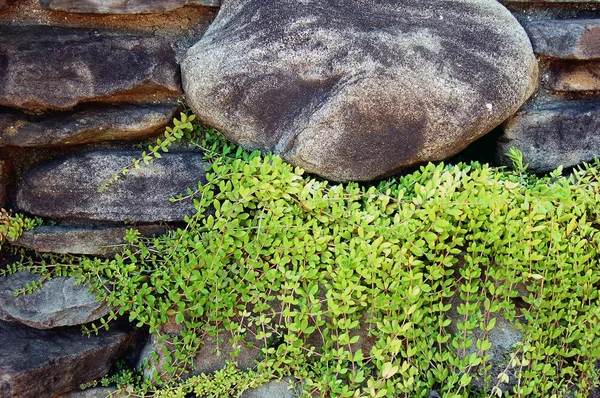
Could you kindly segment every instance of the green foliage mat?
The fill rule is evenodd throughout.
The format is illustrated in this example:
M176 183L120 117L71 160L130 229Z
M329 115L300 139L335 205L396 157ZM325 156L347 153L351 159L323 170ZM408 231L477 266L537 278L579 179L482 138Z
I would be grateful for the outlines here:
M214 130L193 124L185 118L174 127L179 137L187 136L202 149L212 164L207 183L174 200L193 200L198 213L186 220L186 226L152 240L142 239L133 229L127 235L128 248L114 259L46 257L41 264L32 261L11 268L11 272L28 267L49 276L70 275L94 286L99 298L119 310L109 318L126 314L132 322L161 336L168 365L143 383L129 372L114 376L128 392L159 397L183 397L189 394L211 397L236 396L244 390L278 377L295 376L305 395L344 397L427 397L431 388L445 397L490 396L540 397L587 396L591 388L600 384L595 363L600 357L600 283L598 214L600 162L582 167L567 178L559 170L544 178L527 174L518 152L513 152L515 171L480 164L428 165L411 174L368 187L354 184L335 185L307 176L275 156L250 153L222 141ZM253 370L243 373L232 364L216 374L181 379L206 335L224 337L228 332L235 347L251 344L261 350L261 359ZM503 317L524 335L494 372L490 361L493 345L488 334ZM164 325L174 323L182 330L176 336L164 333Z

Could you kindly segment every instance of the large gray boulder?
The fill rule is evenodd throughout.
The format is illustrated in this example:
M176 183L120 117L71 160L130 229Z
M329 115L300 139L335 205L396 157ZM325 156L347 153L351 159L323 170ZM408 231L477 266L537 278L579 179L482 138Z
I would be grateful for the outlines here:
M29 294L14 295L15 291L25 288L29 284L39 281L41 276L31 274L27 272L20 272L0 279L0 319L5 321L18 322L37 329L49 329L57 327L79 325L94 321L108 314L110 310L106 305L96 300L95 296L89 292L89 286L74 285L76 279L63 277L56 278L44 283L42 287Z
M176 98L181 94L180 75L173 48L168 40L150 35L139 35L90 29L37 26L17 26L1 25L0 30L0 105L38 111L49 109L68 109L82 102L112 102L162 100L166 98Z
M201 181L205 183L205 171L208 166L199 153L168 153L151 164L132 171L127 175L108 187L102 192L97 191L108 180L141 154L135 151L99 151L55 160L44 163L27 172L17 189L16 204L20 211L54 219L109 221L153 222L164 221L183 221L185 217L193 215L195 211L192 200L187 200L171 203L170 198L180 194L186 194L188 188L196 189Z
M82 335L80 328L63 328L56 330L36 330L21 325L11 324L0 321L0 345L2 349L0 357L0 398L52 398L79 389L80 385L97 379L105 375L117 360L132 350L142 337L140 331L113 324L109 331L101 330L97 336L86 337Z
M201 40L191 48L182 65L183 84L188 103L200 118L218 128L230 139L246 147L275 152L291 163L332 180L370 180L393 174L411 165L449 157L491 130L516 111L536 89L538 69L528 37L514 17L495 0L382 0L375 2L360 0L238 0L224 2L218 16Z

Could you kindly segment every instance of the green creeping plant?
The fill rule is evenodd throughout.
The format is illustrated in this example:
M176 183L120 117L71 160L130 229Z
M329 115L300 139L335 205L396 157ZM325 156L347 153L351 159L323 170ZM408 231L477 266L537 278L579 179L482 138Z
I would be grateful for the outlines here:
M294 376L303 396L348 397L427 397L432 388L445 397L540 397L585 396L599 384L596 362L600 357L600 282L598 216L600 162L584 165L565 178L559 169L547 176L529 175L519 151L510 152L516 169L512 170L475 163L425 165L414 173L369 186L355 184L333 184L310 177L274 156L250 152L228 143L214 130L182 116L165 139L153 145L141 161L167 150L169 143L184 137L202 150L211 167L207 181L172 201L192 200L197 212L183 226L163 236L146 240L134 231L127 233L127 248L113 259L45 255L42 268L32 259L14 267L54 275L70 275L92 286L99 299L116 308L115 312L87 330L96 332L118 316L125 316L135 325L148 327L159 339L152 377L133 376L126 369L104 381L119 380L120 391L135 396L173 397L196 396L238 396L245 390L281 377ZM226 368L213 374L188 377L194 358L208 335L219 342L217 350L229 360ZM498 359L493 332L500 322L509 322L523 337ZM237 367L242 350L255 351L257 360L249 371ZM177 333L166 333L176 325Z

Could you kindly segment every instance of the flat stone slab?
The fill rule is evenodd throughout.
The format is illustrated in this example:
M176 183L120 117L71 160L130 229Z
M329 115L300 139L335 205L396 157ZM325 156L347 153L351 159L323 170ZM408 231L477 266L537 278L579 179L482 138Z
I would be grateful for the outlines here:
M14 292L25 287L30 284L39 280L40 276L25 272L20 272L0 279L0 319L5 321L16 322L38 329L49 329L57 327L81 325L94 321L108 314L110 310L106 305L97 301L94 295L89 292L89 287L81 285L74 286L75 279L62 277L56 278L44 283L42 287L36 290L31 294L22 294L15 297Z
M113 102L163 100L181 95L179 68L169 41L155 36L111 32L102 30L41 26L14 26L2 25L0 29L0 52L2 59L0 70L0 105L38 111L48 109L68 109L79 103L92 101Z
M70 393L61 396L58 398L127 398L127 394L117 394L117 388L113 387L96 387L94 388L90 388L83 390Z
M237 0L224 2L217 17L201 40L191 48L182 64L182 75L187 102L199 118L216 127L231 140L247 148L271 151L309 172L337 181L359 180L366 181L392 175L409 166L452 156L511 116L534 91L537 85L537 64L525 31L508 10L494 0L429 0L380 0L376 2L353 0L334 0L317 2L290 0Z
M188 188L197 189L199 182L205 183L205 171L208 166L199 153L164 153L162 159L157 159L149 165L144 165L106 188L101 194L98 190L104 183L141 154L135 151L99 151L50 161L41 164L26 173L17 189L16 204L20 211L54 219L85 220L151 223L162 221L183 221L185 216L196 214L191 199L172 203L168 199L186 192Z
M173 118L180 107L176 102L157 104L126 104L115 106L99 106L91 109L48 116L32 116L20 112L0 111L0 146L37 147L45 147L84 144L115 140L124 141L137 140L147 138L162 130Z
M39 330L0 321L0 344L2 351L0 358L0 395L4 398L49 398L77 390L80 384L100 378L108 372L114 363L136 344L140 337L140 332L113 325L109 331L100 331L97 336L86 337L81 334L80 328L63 328L56 330Z
M535 53L541 56L564 59L569 59L588 60L600 58L600 19L588 19L574 20L568 19L566 20L544 20L527 23L525 27L530 37L533 47Z
M151 237L167 233L167 227L158 225L144 225L132 227L78 227L56 226L39 226L33 230L24 232L22 236L10 244L27 248L43 253L70 254L87 255L105 257L111 257L123 250L124 239L127 229L133 228L139 231L142 237Z
M142 14L166 12L188 5L220 6L222 0L131 0L127 1L119 0L40 0L41 7L53 10L75 13L115 14Z
M600 156L600 105L597 101L591 103L567 102L523 109L505 124L503 134L499 139L497 151L497 160L503 164L510 165L510 161L506 155L511 147L518 149L523 153L524 161L529 163L529 169L533 172L549 172L561 165L567 167L593 160L595 156Z
M550 76L547 85L549 89L556 91L568 91L572 92L595 91L600 91L600 61L582 61L580 62L562 62L554 64L550 68Z

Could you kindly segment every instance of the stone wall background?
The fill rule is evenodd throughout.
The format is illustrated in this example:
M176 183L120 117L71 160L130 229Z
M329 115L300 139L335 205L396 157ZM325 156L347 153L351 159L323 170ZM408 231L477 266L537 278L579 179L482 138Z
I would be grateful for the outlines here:
M202 180L205 166L198 155L183 148L164 156L164 162L143 170L101 194L97 192L98 185L139 153L132 144L161 132L180 108L182 92L179 65L188 48L198 41L218 12L218 0L135 0L130 2L79 0L0 0L0 207L12 208L52 219L57 223L29 232L16 244L46 252L111 255L103 245L120 243L124 232L123 220L136 223L147 236L163 232L166 227L157 225L163 221L178 223L194 208L190 205L172 206L164 199ZM571 166L600 154L600 0L504 1L529 34L542 71L539 92L494 135L486 137L485 157L507 165L506 153L512 145L523 152L533 171L546 172L560 165ZM0 319L31 325L35 328L0 322L0 346L14 348L15 354L0 357L0 397L56 396L76 389L80 383L102 376L121 353L125 356L140 350L148 336L126 327L118 327L94 341L83 343L77 325L98 316L96 309L72 313L88 298L84 290L65 298L62 289L45 289L45 302L63 303L63 308L40 308L37 315L27 311L38 304L17 301L11 293L32 277L20 274L14 279L0 283ZM95 369L57 383L51 377L76 368ZM17 351L33 342L34 355L24 363ZM51 328L60 317L60 331Z
M521 149L533 172L548 172L562 164L567 167L591 160L600 153L600 2L594 0L580 1L547 0L543 1L508 1L504 2L526 29L541 67L541 78L539 91L513 118L505 123L495 149L495 159L502 164L510 164L505 155L510 147Z

